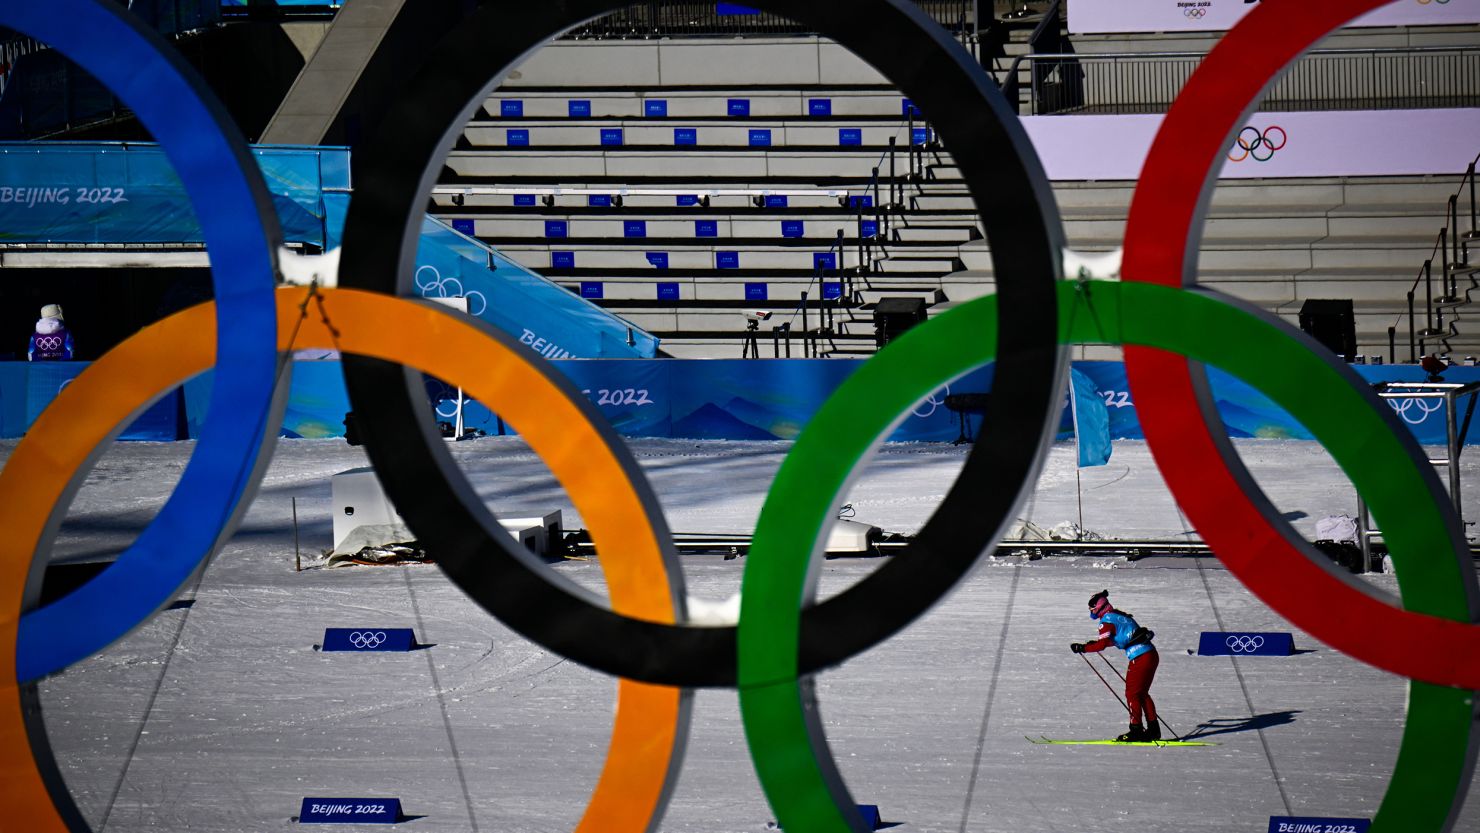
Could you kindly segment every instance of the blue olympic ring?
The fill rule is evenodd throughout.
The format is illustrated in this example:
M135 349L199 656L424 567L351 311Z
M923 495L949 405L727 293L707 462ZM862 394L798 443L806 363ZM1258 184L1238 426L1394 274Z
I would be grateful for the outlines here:
M213 550L230 535L256 486L255 474L280 423L281 402L273 402L278 375L274 295L275 255L282 236L264 181L247 145L220 104L170 45L124 9L94 0L0 0L0 24L49 44L112 90L136 115L162 147L192 202L210 256L218 332L215 383L198 444L174 492L153 521L111 567L69 596L21 615L15 674L18 682L27 683L85 658L116 641L167 603ZM81 473L62 503L64 507L79 485Z

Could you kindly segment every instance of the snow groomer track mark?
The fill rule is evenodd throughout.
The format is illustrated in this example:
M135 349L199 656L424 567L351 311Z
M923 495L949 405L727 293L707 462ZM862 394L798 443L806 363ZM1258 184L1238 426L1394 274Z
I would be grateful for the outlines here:
M811 675L887 638L932 606L990 549L1035 479L1056 418L1066 342L1122 343L1224 367L1293 412L1342 464L1384 525L1409 613L1355 592L1351 602L1397 629L1356 628L1323 603L1313 624L1247 567L1279 530L1257 514L1239 539L1220 540L1216 549L1275 609L1358 658L1416 679L1402 754L1373 830L1448 830L1473 757L1471 689L1480 687L1480 629L1475 626L1476 579L1436 555L1463 552L1456 519L1409 432L1345 368L1326 362L1289 326L1207 293L1169 286L1058 283L1061 231L1046 179L1017 121L989 79L941 29L905 0L753 0L833 37L871 62L927 112L954 155L982 213L1003 294L959 307L916 328L865 364L824 406L783 462L760 519L744 576L740 625L728 629L686 625L681 580L656 500L633 459L586 398L538 356L481 323L392 295L413 295L414 220L457 132L509 68L549 37L626 4L615 0L483 5L431 51L383 122L395 129L371 138L347 226L340 291L280 291L276 324L240 320L210 306L186 311L134 337L77 379L17 448L0 479L0 518L29 531L3 561L5 647L63 666L80 658L31 647L18 612L32 616L24 590L37 585L51 517L66 508L66 487L52 488L42 504L18 500L40 477L25 464L69 411L85 405L94 416L62 479L84 468L97 443L190 369L210 365L211 315L221 319L224 356L229 331L262 350L270 369L275 347L330 346L345 350L348 381L372 457L402 515L458 586L507 625L556 653L622 678L612 748L588 812L608 831L656 829L680 762L687 717L685 686L737 686L752 758L778 821L787 829L830 832L865 829L826 745ZM813 606L812 574L824 529L855 471L892 424L941 386L977 365L996 360L996 400L1014 407L989 414L994 430L975 446L958 481L909 549L847 592ZM612 588L611 609L507 546L409 392L423 370L490 400L544 458L590 525ZM34 831L85 831L45 750L30 676L0 691L0 791ZM1312 4L1267 0L1244 24L1264 28L1276 13L1293 18L1295 36L1226 38L1204 67L1280 66L1322 32L1379 3L1368 0ZM1208 172L1240 120L1213 139L1191 142L1194 171L1137 196L1132 220L1152 223ZM1170 245L1179 259L1196 225L1196 199L1174 243L1141 234L1128 240L1127 266L1161 278L1182 273L1141 252ZM1196 391L1148 379L1136 391L1143 416L1196 413ZM250 448L225 461L218 490L249 492L270 421L262 420ZM1184 504L1207 500L1202 486L1169 462L1164 470ZM203 545L188 553L195 566L236 526L228 511ZM1316 568L1297 547L1292 558L1260 569L1302 576ZM0 22L30 32L21 1L0 0ZM126 629L145 619L105 604L98 609ZM176 585L160 579L145 598L168 599ZM1311 600L1336 591L1304 578ZM250 184L256 168L238 152L238 169ZM1251 100L1209 91L1207 101ZM1240 501L1251 486L1230 476ZM1220 475L1232 464L1208 457ZM1175 108L1169 130L1187 119ZM1219 132L1215 118L1196 130Z

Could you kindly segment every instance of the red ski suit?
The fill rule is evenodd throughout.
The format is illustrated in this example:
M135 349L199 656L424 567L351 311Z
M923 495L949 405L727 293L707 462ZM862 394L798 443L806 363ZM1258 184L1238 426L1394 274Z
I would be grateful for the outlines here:
M1148 692L1159 664L1159 655L1153 646L1132 658L1128 666L1126 676L1126 702L1130 712L1130 724L1141 725L1143 710L1148 725L1155 724L1158 719L1154 703ZM1099 636L1096 640L1085 644L1084 649L1085 653L1098 652L1115 645L1116 627L1109 619L1109 613L1101 622Z

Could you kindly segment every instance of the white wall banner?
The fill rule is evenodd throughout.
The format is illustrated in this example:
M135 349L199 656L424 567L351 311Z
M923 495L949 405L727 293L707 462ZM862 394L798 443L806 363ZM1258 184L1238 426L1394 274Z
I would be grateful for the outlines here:
M1480 109L1410 110L1255 113L1226 149L1221 178L1271 178L1461 174L1480 151ZM1088 115L1029 116L1021 118L1051 180L1137 180L1164 115Z
M1261 0L1074 0L1069 4L1068 21L1069 31L1074 34L1189 31L1223 31L1231 28ZM1412 26L1480 23L1480 0L1396 0L1388 5L1358 18L1351 26Z

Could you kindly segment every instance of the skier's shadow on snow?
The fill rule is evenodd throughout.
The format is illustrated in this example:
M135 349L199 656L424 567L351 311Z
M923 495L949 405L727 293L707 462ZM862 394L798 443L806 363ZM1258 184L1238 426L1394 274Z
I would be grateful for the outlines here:
M1302 713L1298 710L1274 712L1242 718L1218 718L1200 724L1191 732L1182 737L1185 739L1203 738L1214 735L1265 729L1288 724L1295 722L1295 715Z

